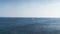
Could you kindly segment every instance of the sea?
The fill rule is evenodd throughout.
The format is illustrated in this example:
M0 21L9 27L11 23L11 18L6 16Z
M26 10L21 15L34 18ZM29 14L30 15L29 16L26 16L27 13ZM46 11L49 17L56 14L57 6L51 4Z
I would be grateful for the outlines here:
M20 18L22 17L17 18L13 17L15 18L9 17L0 17L0 34L60 34L60 18Z

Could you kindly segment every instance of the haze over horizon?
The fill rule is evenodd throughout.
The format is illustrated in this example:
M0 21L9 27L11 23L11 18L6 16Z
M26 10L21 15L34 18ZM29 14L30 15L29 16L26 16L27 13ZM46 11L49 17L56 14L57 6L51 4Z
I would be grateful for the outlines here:
M11 0L7 1L8 0L2 1L0 0L0 17L60 17L60 0L17 0L11 1L13 0L9 1Z

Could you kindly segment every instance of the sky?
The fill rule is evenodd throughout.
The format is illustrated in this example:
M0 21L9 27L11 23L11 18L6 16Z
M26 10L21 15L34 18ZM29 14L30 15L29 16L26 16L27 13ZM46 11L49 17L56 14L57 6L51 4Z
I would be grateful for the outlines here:
M60 0L0 0L0 17L60 17Z

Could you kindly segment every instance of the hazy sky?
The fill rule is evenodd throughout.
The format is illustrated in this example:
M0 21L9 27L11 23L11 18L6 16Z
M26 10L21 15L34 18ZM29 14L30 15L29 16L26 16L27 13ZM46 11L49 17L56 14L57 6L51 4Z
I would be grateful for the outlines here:
M60 17L60 0L7 0L9 1L5 0L4 1L0 1L0 17Z

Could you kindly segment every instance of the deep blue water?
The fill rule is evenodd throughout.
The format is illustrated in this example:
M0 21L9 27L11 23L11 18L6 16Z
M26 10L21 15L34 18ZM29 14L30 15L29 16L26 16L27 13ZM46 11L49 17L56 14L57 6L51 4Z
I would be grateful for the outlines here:
M0 18L0 34L60 34L60 18Z

